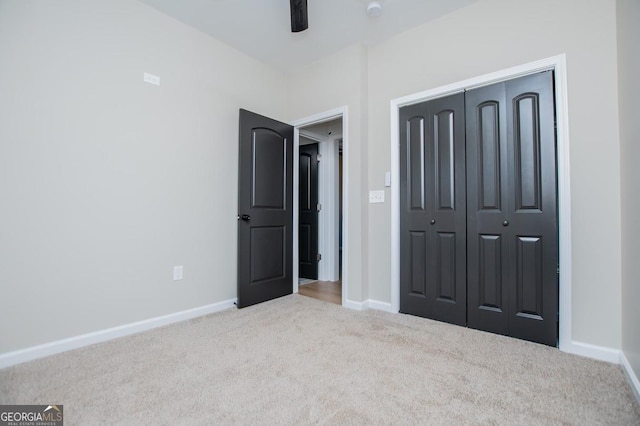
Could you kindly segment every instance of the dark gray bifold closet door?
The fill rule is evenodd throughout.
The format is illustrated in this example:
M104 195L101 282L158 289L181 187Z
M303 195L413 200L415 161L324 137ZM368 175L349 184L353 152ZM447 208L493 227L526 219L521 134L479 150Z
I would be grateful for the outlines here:
M558 284L558 249L555 128L554 123L553 73L549 71L483 87L400 109L400 258L400 311L407 313L555 346L557 342Z
M553 72L548 71L468 91L466 97L468 248L468 323L470 327L555 346L557 341L558 278L557 273L558 261L555 134L554 123Z
M465 153L464 124L464 93L454 95L400 109L400 176L401 234L400 239L401 261L401 287L400 308L402 312L462 325L466 325L466 258Z

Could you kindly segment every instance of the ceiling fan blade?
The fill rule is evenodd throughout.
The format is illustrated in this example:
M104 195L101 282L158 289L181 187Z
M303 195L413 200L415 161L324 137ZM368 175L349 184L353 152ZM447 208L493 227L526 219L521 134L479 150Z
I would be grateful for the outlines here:
M308 27L308 21L307 0L290 0L291 22L291 32L300 32L306 30Z

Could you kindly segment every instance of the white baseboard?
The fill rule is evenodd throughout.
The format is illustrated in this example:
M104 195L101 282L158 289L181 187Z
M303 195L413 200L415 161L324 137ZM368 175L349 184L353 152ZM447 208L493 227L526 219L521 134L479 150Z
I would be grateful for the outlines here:
M23 349L11 352L0 354L0 369L78 348L145 331L221 311L235 306L236 298L225 301L153 318L81 335Z
M358 302L346 299L343 303L343 306L350 309L354 310L361 311L368 309L367 302L367 301L362 302Z
M398 313L392 309L391 303L378 301L379 300L377 300L370 299L366 301L369 308L371 309L383 311L391 313Z
M635 373L632 368L625 355L622 350L620 353L620 363L627 376L629 382L637 400L640 404L640 381Z
M570 344L563 348L563 351L573 354L607 362L618 364L620 363L620 357L621 351L616 349L609 348L576 341L571 341Z
M347 300L343 304L344 307L355 310L361 311L369 309L379 310L392 313L398 313L392 310L391 304L387 302L383 302L371 299L368 299L362 302L358 302Z

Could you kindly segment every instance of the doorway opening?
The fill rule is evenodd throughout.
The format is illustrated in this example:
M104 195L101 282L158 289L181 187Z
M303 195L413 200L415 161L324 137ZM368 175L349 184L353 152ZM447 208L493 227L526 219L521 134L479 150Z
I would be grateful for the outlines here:
M294 243L294 274L293 291L303 295L342 305L345 301L347 284L345 279L347 230L345 225L346 209L345 204L347 189L345 182L348 175L346 168L347 143L346 130L346 107L344 107L294 122L294 143Z

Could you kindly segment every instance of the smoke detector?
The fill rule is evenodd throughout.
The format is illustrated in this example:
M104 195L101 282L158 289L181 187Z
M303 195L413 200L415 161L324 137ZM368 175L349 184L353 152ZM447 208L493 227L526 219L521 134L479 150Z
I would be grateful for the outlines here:
M380 2L378 1L370 1L367 5L367 15L371 17L377 17L381 15L382 11L382 6Z

